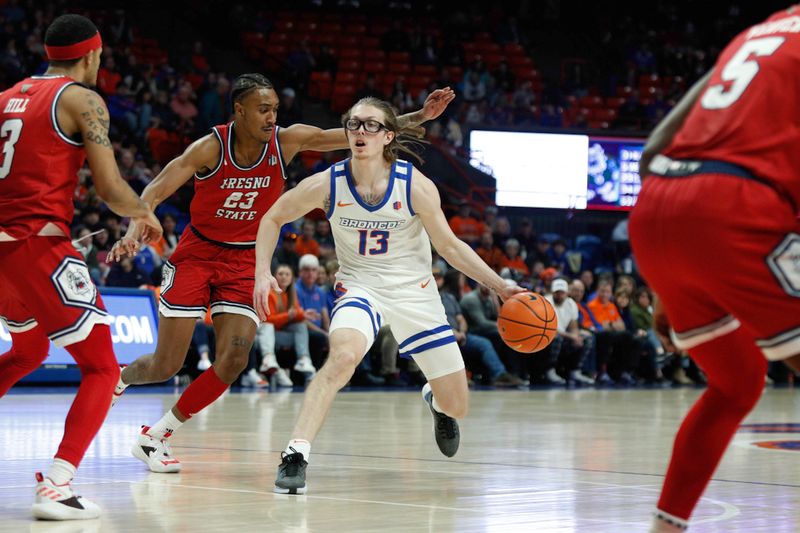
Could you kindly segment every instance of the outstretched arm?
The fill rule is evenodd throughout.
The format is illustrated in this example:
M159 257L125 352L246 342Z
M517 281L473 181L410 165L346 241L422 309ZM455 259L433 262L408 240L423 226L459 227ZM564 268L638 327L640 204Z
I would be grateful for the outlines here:
M639 167L640 176L644 178L648 173L650 164L653 158L669 146L702 92L706 86L711 75L712 71L709 72L697 81L665 118L653 129L645 145Z
M162 170L145 188L141 196L142 201L146 204L151 212L161 203L172 195L176 190L190 179L195 173L209 171L216 167L222 154L219 142L213 134L209 134L193 143L179 156L167 164ZM135 255L138 250L139 235L141 230L136 223L132 220L124 237L115 244L108 256L107 261L117 261L123 257Z
M270 270L271 259L276 246L281 227L285 224L299 218L317 208L328 210L330 199L330 174L326 171L311 176L303 180L294 188L282 195L261 219L257 235L255 251L256 255L256 264L254 298L254 307L261 320L265 321L269 314L268 297L271 288L280 294L280 289Z
M325 129L303 124L296 124L279 131L283 155L286 163L292 160L297 153L308 150L323 152L348 149L349 145L343 128ZM433 92L427 97L422 109L398 117L398 122L401 127L419 126L426 121L434 119L441 115L451 101L456 97L450 86Z
M504 280L485 263L469 245L457 238L450 228L442 211L439 193L433 182L416 169L413 170L411 200L415 211L420 217L433 245L441 256L455 268L476 281L497 292L504 300L516 293L525 291L516 285L509 287Z

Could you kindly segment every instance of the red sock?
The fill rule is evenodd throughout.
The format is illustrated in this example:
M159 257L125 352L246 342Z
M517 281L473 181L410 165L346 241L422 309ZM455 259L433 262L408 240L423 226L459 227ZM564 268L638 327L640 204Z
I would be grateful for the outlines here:
M40 327L36 327L31 330L21 333L11 333L12 341L12 348L4 354L0 355L0 397L6 394L10 388L22 378L38 368L46 358L49 350L49 340Z
M733 333L713 340L689 351L693 359L705 371L708 381L708 388L693 406L683 421L675 439L672 456L658 505L660 510L683 519L688 519L724 453L726 448L741 422L760 398L764 385L767 361L754 343L754 338L741 327Z
M114 354L109 325L94 325L89 336L83 341L66 346L66 350L72 355L79 367L82 375L80 387L66 418L64 436L55 457L62 459L78 467L88 447L104 421L110 407L111 397L120 375L119 367Z
M190 384L180 397L176 405L177 410L188 419L212 403L227 390L229 384L223 382L217 375L213 366L204 372Z

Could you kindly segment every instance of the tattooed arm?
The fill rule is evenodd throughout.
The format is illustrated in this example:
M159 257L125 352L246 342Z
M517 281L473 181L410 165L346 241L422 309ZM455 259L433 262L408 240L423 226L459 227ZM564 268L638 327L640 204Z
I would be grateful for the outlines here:
M161 237L161 225L145 204L122 178L119 172L108 133L110 122L110 116L107 108L101 97L93 91L78 85L71 85L63 93L58 104L57 115L58 125L65 134L73 138L81 137L92 174L92 178L98 194L116 214L133 218L143 230L142 235L146 241L157 240Z

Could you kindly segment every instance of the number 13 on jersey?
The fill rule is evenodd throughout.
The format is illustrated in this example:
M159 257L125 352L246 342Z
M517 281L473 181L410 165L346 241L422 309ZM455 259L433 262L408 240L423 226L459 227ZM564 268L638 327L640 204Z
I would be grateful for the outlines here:
M359 242L358 251L360 255L376 255L385 254L388 249L388 244L389 232L382 230L359 230ZM374 239L374 247L368 248L368 239Z

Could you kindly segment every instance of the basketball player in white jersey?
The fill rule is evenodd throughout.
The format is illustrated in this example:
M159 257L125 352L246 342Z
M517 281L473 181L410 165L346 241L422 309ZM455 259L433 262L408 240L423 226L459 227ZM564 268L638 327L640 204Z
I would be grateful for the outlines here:
M423 129L398 129L396 114L386 102L373 98L363 98L342 117L353 158L335 164L328 170L311 176L281 197L260 221L256 247L255 308L261 320L267 320L269 289L280 290L269 269L280 227L318 207L325 210L332 227L340 269L336 275L338 299L331 315L329 357L306 391L304 402L290 441L281 459L274 490L279 493L302 494L306 492L305 473L310 453L310 444L320 429L338 390L348 382L356 367L371 346L381 326L387 322L399 344L400 356L413 357L428 380L422 393L434 416L434 433L438 447L445 456L452 457L459 447L459 431L456 419L465 417L468 407L468 387L462 356L444 311L431 270L431 241L443 258L455 268L498 293L504 299L524 290L517 286L510 287L465 243L453 234L442 211L438 191L434 184L408 162L396 159L399 151L416 155L407 148L408 137L420 137Z

